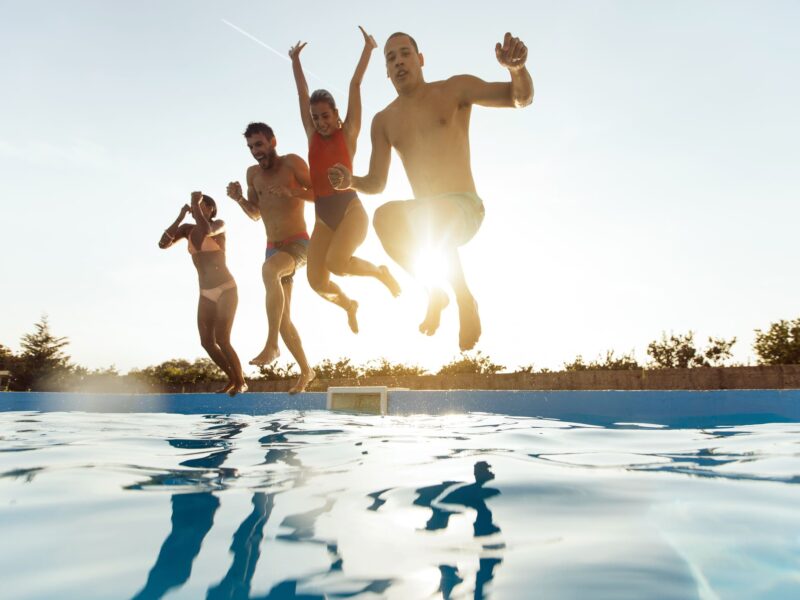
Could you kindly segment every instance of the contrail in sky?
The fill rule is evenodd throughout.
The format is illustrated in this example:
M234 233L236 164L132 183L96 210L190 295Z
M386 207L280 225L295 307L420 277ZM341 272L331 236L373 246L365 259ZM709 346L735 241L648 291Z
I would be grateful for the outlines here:
M250 39L257 43L288 62L291 63L291 59L285 54L278 51L259 39L235 25L225 19L221 19L223 23ZM323 83L325 83L323 79L304 68L305 73L315 79ZM341 93L343 93L342 90L334 87L329 88Z

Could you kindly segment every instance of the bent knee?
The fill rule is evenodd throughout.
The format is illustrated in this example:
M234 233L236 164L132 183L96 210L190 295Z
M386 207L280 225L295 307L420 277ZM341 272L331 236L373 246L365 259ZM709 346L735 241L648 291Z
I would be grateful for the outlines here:
M404 202L400 201L394 201L385 204L377 208L373 216L373 226L376 232L381 238L390 237L397 234L398 230L402 229L405 225L406 221L406 216L404 212Z
M328 281L329 280L327 276L317 275L308 272L307 276L308 282L310 286L314 291L318 293L322 293L326 289Z
M283 276L283 270L276 267L276 266L265 263L262 268L262 278L265 284L274 285L279 284L282 276Z
M326 258L326 269L331 273L337 276L341 276L346 274L349 261L349 258L330 256Z
M391 221L391 216L394 210L390 203L382 205L375 210L373 217L373 227L379 232L386 229L389 225Z

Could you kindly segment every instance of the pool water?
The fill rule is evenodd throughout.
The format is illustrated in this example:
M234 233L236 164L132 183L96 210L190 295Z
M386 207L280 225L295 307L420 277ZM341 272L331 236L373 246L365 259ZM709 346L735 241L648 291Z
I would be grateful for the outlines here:
M800 598L800 423L682 429L630 423L606 427L541 419L480 414L396 417L342 415L321 411L286 411L266 416L0 412L0 598L271 598L615 598Z

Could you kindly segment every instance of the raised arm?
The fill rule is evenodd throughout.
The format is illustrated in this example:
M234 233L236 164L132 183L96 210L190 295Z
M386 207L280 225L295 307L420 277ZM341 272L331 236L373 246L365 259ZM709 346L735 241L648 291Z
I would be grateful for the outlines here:
M163 232L158 244L159 248L164 249L168 248L173 245L176 241L186 236L188 230L192 227L187 224L180 225L187 214L191 212L190 206L185 204L181 209L179 215L171 225Z
M364 39L364 46L353 76L350 83L347 113L343 124L343 128L348 144L351 155L351 158L355 153L357 140L361 127L361 118L362 112L360 87L371 56L372 51L378 46L372 35L370 35L360 26L359 27Z
M527 58L527 47L519 38L513 37L509 31L505 33L503 44L497 43L495 49L496 56L499 63L510 71L511 79L511 94L513 105L518 108L531 105L534 93L532 79L525 66Z
M310 113L310 105L308 85L304 74L300 60L300 53L307 43L298 41L289 51L289 55L291 59L292 68L297 88L300 112L303 126L308 138L312 136L314 132L314 128Z
M252 166L247 173L247 199L243 196L241 184L238 181L229 183L227 187L227 195L235 201L245 213L249 217L255 221L259 220L261 217L257 194L252 183Z
M387 137L383 122L385 117L382 112L376 115L372 123L371 132L372 150L368 174L362 177L354 176L342 163L328 169L328 175L332 186L338 190L354 189L367 194L377 194L383 191L386 184L391 158L391 145Z
M503 44L496 43L495 52L498 62L510 72L511 82L487 82L473 76L465 75L456 76L448 80L449 84L456 86L456 92L462 102L490 107L515 107L520 108L531 104L534 93L532 79L525 66L527 58L527 49L524 43L507 32L504 37Z
M223 233L225 229L224 221L220 220L216 220L212 223L207 219L200 206L203 196L202 192L197 191L191 193L191 209L192 215L196 222L196 225L191 234L197 236L197 246L199 246L204 237L217 235Z

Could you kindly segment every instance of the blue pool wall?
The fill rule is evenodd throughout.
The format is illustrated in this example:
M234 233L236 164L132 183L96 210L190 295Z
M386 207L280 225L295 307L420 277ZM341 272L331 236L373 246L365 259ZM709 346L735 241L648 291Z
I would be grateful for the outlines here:
M791 389L767 390L651 391L389 391L389 415L469 413L473 412L556 419L604 426L623 423L651 424L672 427L699 427L783 422L800 422L800 390ZM222 414L266 415L287 410L325 410L326 394L320 391L291 396L285 393L247 393L232 398L217 394L98 394L76 393L4 392L0 396L0 412L11 411L131 413Z

